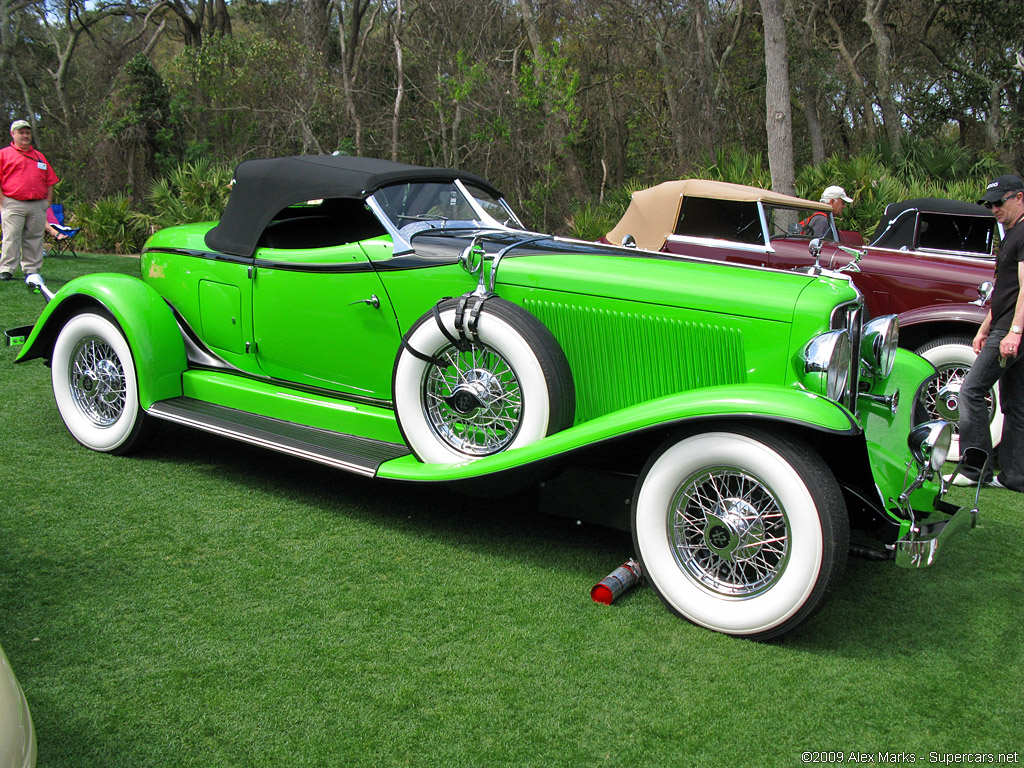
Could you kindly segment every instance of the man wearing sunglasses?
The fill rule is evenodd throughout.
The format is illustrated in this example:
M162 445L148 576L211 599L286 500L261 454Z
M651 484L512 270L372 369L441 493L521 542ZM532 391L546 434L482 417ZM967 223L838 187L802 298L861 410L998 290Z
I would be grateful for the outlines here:
M1015 175L1003 175L992 180L979 203L990 209L1006 231L998 256L991 308L973 340L973 348L978 356L964 380L960 393L960 445L980 447L992 454L986 394L999 381L1004 420L997 461L1000 471L997 476L980 477L958 476L955 481L957 485L973 485L982 482L1024 493L1024 364L1020 363L1024 314L1024 233L1024 182Z

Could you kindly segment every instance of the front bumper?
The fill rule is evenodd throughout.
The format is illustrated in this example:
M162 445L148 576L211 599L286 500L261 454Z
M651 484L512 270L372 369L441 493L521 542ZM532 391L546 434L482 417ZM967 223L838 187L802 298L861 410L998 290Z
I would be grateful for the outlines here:
M932 523L913 525L905 536L895 542L895 559L897 566L908 568L923 568L933 564L939 552L948 542L976 525L979 512L977 506L957 508L937 500L937 505L947 506L952 515L947 519Z

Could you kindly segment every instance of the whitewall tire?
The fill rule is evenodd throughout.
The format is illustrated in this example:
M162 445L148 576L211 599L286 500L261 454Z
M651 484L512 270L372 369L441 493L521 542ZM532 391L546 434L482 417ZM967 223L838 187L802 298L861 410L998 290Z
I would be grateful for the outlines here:
M668 443L648 464L640 478L633 504L633 535L644 576L672 611L700 626L731 635L767 639L783 634L807 620L827 599L844 571L849 545L849 526L844 500L834 476L816 452L796 440L785 441L757 430L711 432Z
M136 443L147 423L146 415L140 406L136 370L130 347L113 319L100 312L84 312L72 317L62 328L55 343L51 364L51 376L55 399L60 415L71 434L82 445L99 452L124 453Z

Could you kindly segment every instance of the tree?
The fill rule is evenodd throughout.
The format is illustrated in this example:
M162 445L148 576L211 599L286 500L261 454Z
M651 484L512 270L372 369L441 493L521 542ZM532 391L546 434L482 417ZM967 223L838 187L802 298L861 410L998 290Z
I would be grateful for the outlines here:
M766 127L769 163L772 179L772 186L775 191L787 194L795 194L795 175L793 155L792 124L785 21L780 0L760 0L763 21L766 76Z
M170 161L176 161L171 130L167 127L171 121L170 95L162 78L145 55L139 53L124 66L123 77L108 106L109 117L104 126L118 147L119 153L125 158L127 183L130 189L141 192L156 174L159 164L169 168Z
M571 190L578 199L586 199L589 195L587 185L572 145L574 124L578 125L575 94L578 88L578 82L568 67L568 62L559 56L553 45L546 45L542 38L531 0L518 0L524 27L532 55L530 62L534 92L542 103L546 118L546 128L555 153L564 171Z

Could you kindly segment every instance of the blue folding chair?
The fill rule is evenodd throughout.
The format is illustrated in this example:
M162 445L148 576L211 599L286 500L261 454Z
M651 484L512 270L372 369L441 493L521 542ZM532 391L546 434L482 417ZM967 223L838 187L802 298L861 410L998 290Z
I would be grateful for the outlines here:
M66 253L78 257L72 246L72 242L81 231L81 227L75 228L65 225L64 208L62 204L52 204L47 212L47 221L58 234L54 236L47 232L46 237L47 242L51 244L51 249L48 253L49 256L60 255Z

